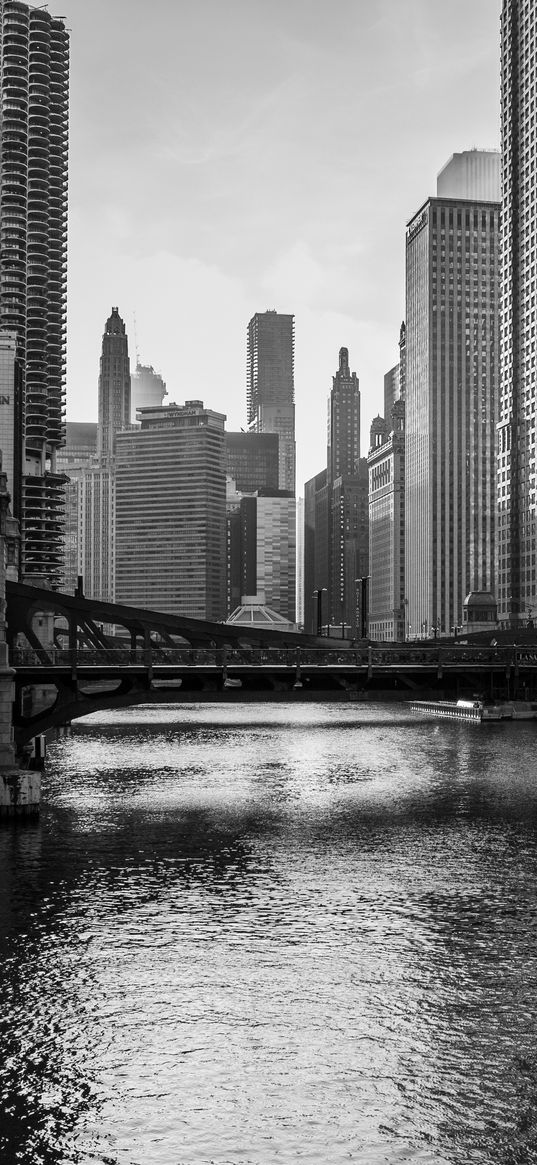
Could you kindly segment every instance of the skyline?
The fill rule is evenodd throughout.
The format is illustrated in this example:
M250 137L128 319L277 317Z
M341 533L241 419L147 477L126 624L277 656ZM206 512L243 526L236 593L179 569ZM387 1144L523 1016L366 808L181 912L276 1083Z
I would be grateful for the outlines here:
M224 10L213 0L194 7L157 0L150 11L137 0L96 1L90 11L69 0L60 6L71 33L71 147L67 417L70 421L96 419L98 367L103 325L113 303L126 321L132 359L155 365L167 383L170 402L194 396L227 414L230 430L246 425L246 331L252 314L271 308L296 315L297 489L325 463L326 407L340 347L346 346L362 392L362 452L366 451L371 420L382 409L384 373L396 362L399 327L404 314L404 225L435 188L436 175L452 153L473 147L499 147L499 0L479 0L469 9L457 0L447 6L438 0L417 0L404 6L388 0L372 5L341 0L335 13L317 2L274 3L268 10L234 0ZM95 87L95 56L101 85Z

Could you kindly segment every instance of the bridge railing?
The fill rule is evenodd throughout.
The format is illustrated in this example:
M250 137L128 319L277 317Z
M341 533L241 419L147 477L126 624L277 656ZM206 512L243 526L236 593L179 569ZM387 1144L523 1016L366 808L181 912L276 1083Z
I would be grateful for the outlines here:
M11 654L11 663L16 667L154 667L159 666L182 667L239 667L280 666L296 668L309 666L342 668L347 667L410 667L418 665L439 668L446 666L468 664L498 666L537 665L537 647L453 645L412 645L348 648L335 646L329 648L263 647L211 648L171 647L152 644L147 647L137 646L134 650L126 646L106 648L79 647L75 650L56 647L39 649L16 647Z

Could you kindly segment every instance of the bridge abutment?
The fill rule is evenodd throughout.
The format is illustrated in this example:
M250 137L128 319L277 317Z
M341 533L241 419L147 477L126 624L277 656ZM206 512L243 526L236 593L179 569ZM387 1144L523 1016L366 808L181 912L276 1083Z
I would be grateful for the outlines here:
M6 580L8 576L17 577L20 538L17 523L9 513L10 496L7 485L7 475L2 469L1 454L0 450L0 818L33 815L39 812L41 796L41 774L21 765L15 751L13 720L13 707L15 698L14 669L10 667L6 637Z

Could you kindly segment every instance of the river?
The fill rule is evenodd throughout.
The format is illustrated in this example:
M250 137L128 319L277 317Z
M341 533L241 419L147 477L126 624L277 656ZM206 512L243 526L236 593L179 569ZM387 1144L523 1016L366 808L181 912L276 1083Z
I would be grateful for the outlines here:
M537 1160L537 724L473 724L420 722L399 705L265 705L150 707L94 715L49 749L40 822L0 828L0 1160L3 1165L293 1165L297 1162L445 1165L526 1165Z

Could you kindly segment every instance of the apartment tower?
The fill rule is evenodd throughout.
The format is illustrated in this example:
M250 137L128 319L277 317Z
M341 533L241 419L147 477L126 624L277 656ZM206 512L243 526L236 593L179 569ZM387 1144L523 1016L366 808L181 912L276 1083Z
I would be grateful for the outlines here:
M295 494L295 463L296 459L295 436L294 373L294 316L282 314L270 310L263 313L256 313L249 322L247 344L247 417L250 430L259 433L277 433L279 437L279 488Z
M507 625L523 624L536 610L537 460L536 404L537 342L535 307L537 271L537 208L536 175L537 160L535 78L535 57L537 50L537 10L534 0L503 0L501 24L502 213L501 242L501 360L498 438L498 616Z
M35 8L14 0L4 0L0 5L0 146L2 165L0 196L0 331L13 338L15 345L14 377L10 392L1 394L0 421L3 443L11 442L13 475L8 483L13 503L13 510L21 525L21 570L24 581L57 586L62 579L64 495L64 476L57 471L56 454L64 439L66 321L68 110L69 39L62 18L54 18L44 7Z
M408 223L406 238L406 408L405 487L406 527L405 569L407 621L414 635L451 634L462 624L463 601L470 591L493 591L495 586L495 427L497 415L499 360L499 267L499 191L495 200L474 199L470 166L462 196L429 198Z

